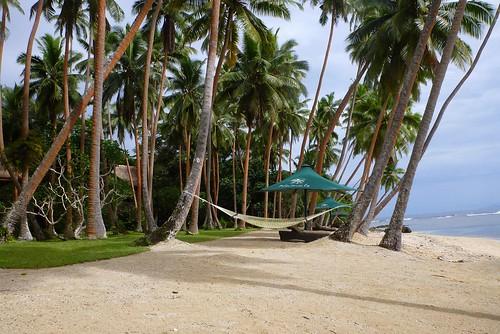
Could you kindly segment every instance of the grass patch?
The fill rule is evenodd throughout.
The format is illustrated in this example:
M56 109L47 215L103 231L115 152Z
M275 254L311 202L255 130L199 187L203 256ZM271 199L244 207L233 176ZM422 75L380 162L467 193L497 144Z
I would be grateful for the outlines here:
M210 241L215 240L222 238L232 237L257 230L252 228L240 230L236 230L233 228L227 228L223 229L206 230L200 229L198 235L192 235L185 232L179 232L176 238L179 240L190 243L194 243Z
M28 242L18 241L9 242L0 246L0 268L42 268L62 266L72 264L114 258L143 252L148 250L148 247L140 247L134 246L134 241L143 235L139 233L130 233L125 235L109 236L108 239L98 240L80 240L60 241L62 240Z

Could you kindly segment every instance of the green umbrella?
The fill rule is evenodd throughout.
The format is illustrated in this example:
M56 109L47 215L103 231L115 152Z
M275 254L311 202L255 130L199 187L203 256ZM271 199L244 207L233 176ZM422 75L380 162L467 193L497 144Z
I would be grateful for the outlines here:
M354 191L355 189L342 185L323 177L315 172L310 166L304 165L300 170L280 182L263 189L263 191L289 191L294 190L317 191Z
M334 198L329 197L327 198L316 206L316 210L334 209L341 208L350 207L350 205L338 202L333 199Z
M304 190L304 217L307 217L307 191L355 191L356 189L342 185L323 177L317 173L309 165L303 165L301 169L290 176L279 182L263 189L263 191L281 191Z

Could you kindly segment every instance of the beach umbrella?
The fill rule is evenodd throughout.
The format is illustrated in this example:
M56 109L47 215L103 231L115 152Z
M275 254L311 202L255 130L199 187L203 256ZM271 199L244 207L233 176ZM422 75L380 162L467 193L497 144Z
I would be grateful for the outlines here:
M276 191L290 191L294 190L315 191L354 191L357 189L342 185L323 177L314 171L310 166L304 165L300 170L281 181L262 190L271 192Z
M341 208L350 207L350 205L342 203L336 201L332 198L331 197L327 197L327 198L316 206L316 210L336 209Z
M341 192L355 191L356 189L343 185L337 183L322 176L315 172L311 166L303 165L301 169L283 180L264 189L261 191L276 192L280 191L283 192L285 191L304 190L304 217L307 217L307 192L310 191L343 191Z

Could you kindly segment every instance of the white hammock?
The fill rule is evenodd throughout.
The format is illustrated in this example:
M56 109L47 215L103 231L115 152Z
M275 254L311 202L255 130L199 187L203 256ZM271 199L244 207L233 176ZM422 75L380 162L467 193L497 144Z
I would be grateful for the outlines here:
M305 217L299 218L267 218L247 215L239 214L235 212L225 208L219 206L209 202L202 198L196 195L192 194L191 195L212 206L231 217L232 218L242 220L252 225L259 227L265 228L278 229L290 227L307 221L311 221L316 218L321 216L335 209L326 210L322 212Z

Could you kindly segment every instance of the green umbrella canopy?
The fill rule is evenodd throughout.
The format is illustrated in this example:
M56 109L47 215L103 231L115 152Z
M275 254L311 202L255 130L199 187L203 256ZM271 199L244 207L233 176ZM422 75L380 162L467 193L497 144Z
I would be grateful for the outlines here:
M333 199L334 198L329 197L327 198L316 206L317 211L318 210L333 209L339 208L350 207L350 205L338 202Z
M323 177L315 172L310 166L303 166L300 170L280 182L263 189L263 191L289 191L293 190L328 191L354 191L355 189L342 185Z

